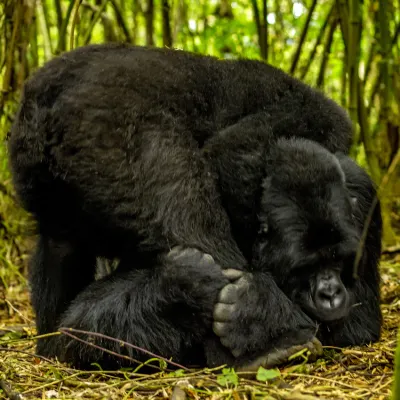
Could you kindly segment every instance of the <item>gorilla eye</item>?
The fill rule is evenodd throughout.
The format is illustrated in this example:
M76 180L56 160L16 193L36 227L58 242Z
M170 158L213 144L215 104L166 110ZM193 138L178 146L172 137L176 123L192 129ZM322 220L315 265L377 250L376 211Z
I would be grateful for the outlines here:
M269 229L268 225L264 223L264 224L261 225L259 230L258 233L260 235L264 235L268 234L269 230Z

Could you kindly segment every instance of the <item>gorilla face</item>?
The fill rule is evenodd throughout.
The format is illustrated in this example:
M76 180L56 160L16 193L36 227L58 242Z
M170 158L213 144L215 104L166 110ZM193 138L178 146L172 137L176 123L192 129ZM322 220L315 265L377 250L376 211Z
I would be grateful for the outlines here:
M280 288L312 318L321 321L337 320L347 316L352 305L353 267L361 236L362 223L358 223L356 218L358 203L354 193L351 189L352 182L346 182L346 173L337 157L316 144L297 140L278 143L279 150L267 158L267 177L264 181L259 217L260 228L253 252L255 256L253 262L258 268L270 270ZM357 175L352 174L352 180L357 179ZM359 168L352 164L352 168Z

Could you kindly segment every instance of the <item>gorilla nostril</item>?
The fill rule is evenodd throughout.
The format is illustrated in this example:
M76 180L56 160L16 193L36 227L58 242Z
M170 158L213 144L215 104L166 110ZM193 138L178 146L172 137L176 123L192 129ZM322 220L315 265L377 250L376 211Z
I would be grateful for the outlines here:
M321 309L326 310L331 310L333 311L337 309L342 307L345 300L345 294L343 290L340 286L336 285L328 285L318 289L316 293L315 300L316 306Z

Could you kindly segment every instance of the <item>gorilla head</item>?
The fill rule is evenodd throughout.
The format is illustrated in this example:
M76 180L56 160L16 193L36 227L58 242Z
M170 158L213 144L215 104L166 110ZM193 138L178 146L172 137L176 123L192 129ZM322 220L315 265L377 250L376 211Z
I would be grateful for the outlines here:
M293 139L289 140L282 139L277 141L274 151L269 152L265 160L266 172L263 184L258 216L259 220L259 230L253 249L253 263L257 268L270 270L277 283L291 299L313 318L322 322L337 320L347 316L353 304L351 290L354 284L353 270L365 217L372 200L373 188L368 176L346 156L340 154L334 155L319 145L306 140ZM365 191L354 188L361 180Z

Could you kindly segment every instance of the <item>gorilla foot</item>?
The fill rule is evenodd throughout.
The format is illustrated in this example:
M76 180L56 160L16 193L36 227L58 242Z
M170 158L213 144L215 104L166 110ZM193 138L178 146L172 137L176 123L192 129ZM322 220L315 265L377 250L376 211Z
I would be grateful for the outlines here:
M212 256L206 253L204 253L194 248L181 246L179 245L174 247L167 253L166 258L173 262L176 265L193 265L207 267L214 266L220 268L215 262Z
M243 272L235 269L228 269L223 271L224 276L229 279L230 283L221 290L219 294L218 301L214 308L214 312L213 317L214 317L213 330L216 335L220 337L221 344L230 349L234 357L239 357L242 353L239 349L234 347L229 335L232 333L232 320L233 320L239 305L239 300L240 294L247 290L249 286L249 282Z
M236 359L236 365L269 365L284 362L292 355L306 347L313 353L318 353L321 346L315 337L316 329L315 323L308 317L279 290L271 276L265 273L250 273L229 269L222 272L229 281L220 291L213 312L213 331L219 337L222 344L227 348ZM249 363L249 359L255 361Z
M235 369L238 371L257 371L260 366L266 368L271 368L288 362L290 357L300 352L305 349L309 350L308 351L308 359L311 361L315 359L322 354L322 345L318 339L314 337L313 339L302 345L295 345L288 348L276 349L262 356L257 357L256 359L250 362L241 364L240 366Z

